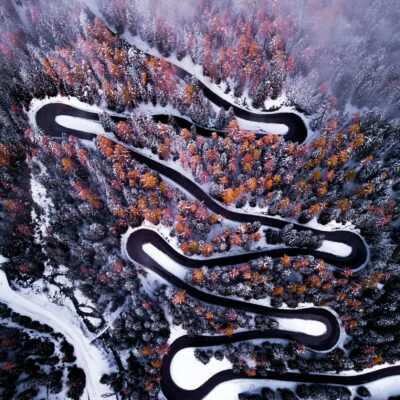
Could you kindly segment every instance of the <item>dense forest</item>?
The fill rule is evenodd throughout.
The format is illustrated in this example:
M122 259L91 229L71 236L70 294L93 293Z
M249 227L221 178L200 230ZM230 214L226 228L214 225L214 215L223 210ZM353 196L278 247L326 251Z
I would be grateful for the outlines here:
M325 353L316 353L297 342L245 342L221 346L215 351L195 350L196 357L205 365L213 358L230 360L234 370L253 376L267 370L333 374L400 362L400 203L399 119L400 96L398 68L399 33L395 31L400 10L396 1L300 1L302 13L288 1L251 0L197 1L180 9L179 2L97 1L87 7L76 1L14 0L0 4L0 254L8 260L1 265L14 289L28 288L35 283L54 288L74 306L78 320L113 363L101 380L121 399L152 399L159 398L162 360L168 349L171 326L181 326L189 335L216 334L232 335L239 330L268 330L280 327L277 320L203 303L182 291L152 278L121 252L121 241L128 229L145 225L166 232L171 243L185 256L208 257L278 245L316 250L323 239L309 231L297 231L293 224L319 224L327 229L346 226L360 233L369 246L369 263L360 271L337 268L311 255L261 257L244 264L212 268L202 267L186 273L185 283L209 293L249 300L268 299L272 308L296 308L306 303L335 310L346 335L343 345ZM64 390L66 398L80 399L85 385L85 372L75 364L73 344L48 327L19 315L0 303L0 398L9 399L54 398ZM178 76L174 60L201 67L202 79L212 84L234 103L258 112L290 107L305 116L310 134L304 143L291 142L273 132L261 135L244 128L231 108L218 107L205 96L198 79ZM57 139L38 129L31 117L34 101L53 98L72 98L101 109L100 122L105 134L88 141L69 134ZM139 161L131 150L138 150L182 172L220 204L240 211L259 212L288 221L283 230L267 229L259 223L234 223L215 213L175 184ZM239 399L350 399L370 397L367 387L348 388L338 386L298 384L295 391L283 388L240 394ZM172 115L218 130L209 136L198 134L195 126L183 129ZM146 109L172 111L166 123L158 122ZM145 43L162 57L146 54L139 43ZM127 118L115 120L115 112Z

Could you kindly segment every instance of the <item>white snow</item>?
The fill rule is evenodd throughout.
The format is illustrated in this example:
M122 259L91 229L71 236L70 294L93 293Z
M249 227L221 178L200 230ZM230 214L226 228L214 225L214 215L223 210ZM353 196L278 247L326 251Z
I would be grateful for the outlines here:
M248 379L238 379L236 380L228 381L215 387L205 398L204 400L238 400L238 395L239 393L248 391L253 392L258 392L264 387L268 387L274 390L281 388L287 388L295 391L297 383L293 382L286 382L261 379L256 380Z
M89 298L85 296L79 288L75 288L77 289L74 289L74 295L79 304L82 304L95 308L96 306Z
M84 371L86 376L86 394L90 400L96 400L100 399L102 395L110 392L108 387L100 383L100 379L103 374L109 372L110 367L107 361L98 349L93 345L91 345L89 339L83 334L82 330L73 323L67 318L65 318L67 311L63 309L56 313L44 302L37 298L34 293L30 293L29 299L14 291L10 288L5 272L0 270L0 301L5 303L16 312L22 315L28 316L37 321L43 324L47 324L56 331L62 333L65 337L74 347L77 363Z
M55 119L56 123L66 128L75 129L85 132L91 133L96 132L99 134L106 134L102 126L99 122L94 121L83 118L70 116L66 115L58 115Z
M239 124L240 128L258 133L265 133L283 135L288 132L288 128L285 124L267 123L252 121L237 117L235 117Z
M147 243L143 245L143 249L150 257L154 259L168 271L175 275L183 280L185 277L188 271L187 269L173 260L166 254L161 251L151 243Z
M292 318L294 319L282 318L276 318L279 323L279 329L303 333L314 336L319 336L324 334L327 330L326 325L323 323L318 321L302 319Z
M50 225L49 219L50 220L51 209L55 206L47 195L47 191L45 187L39 182L33 174L31 174L31 181L30 179L32 200L40 207L43 212L40 216L37 216L35 211L32 209L32 219L37 221L39 227L41 232L42 237L47 236L47 229ZM44 173L43 168L40 174Z
M90 317L86 317L89 321L94 327L98 327L100 326L102 321L101 320L100 318Z
M378 380L369 383L365 385L371 393L371 399L378 400L387 400L391 396L398 396L400 391L400 376L398 375L396 376L388 377Z
M323 240L322 244L317 250L321 252L325 252L333 254L338 256L345 257L351 254L352 249L351 246L346 245L346 244L328 240Z
M232 363L225 358L221 361L216 360L214 357L205 365L200 362L194 355L194 348L186 348L179 351L172 360L170 371L173 381L182 388L188 390L195 389L200 386L215 374L223 370L232 369Z

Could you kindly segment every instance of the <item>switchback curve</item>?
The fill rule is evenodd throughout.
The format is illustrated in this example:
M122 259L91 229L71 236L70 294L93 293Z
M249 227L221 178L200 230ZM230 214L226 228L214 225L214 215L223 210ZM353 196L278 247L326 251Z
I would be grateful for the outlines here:
M299 115L292 112L282 112L278 111L261 113L252 112L233 104L221 97L209 88L208 86L181 67L167 59L164 60L174 65L175 72L181 79L190 78L194 78L207 99L218 106L227 110L231 107L235 116L249 121L266 123L267 124L282 124L286 125L288 129L287 133L283 135L285 141L297 142L300 144L304 142L307 138L307 128L303 120ZM145 52L144 52L146 55L151 55Z
M131 260L151 270L179 289L185 290L187 294L203 302L228 308L237 309L247 312L279 318L295 318L322 322L326 327L326 332L319 336L308 335L303 333L275 330L275 336L297 341L316 351L327 351L336 345L340 335L340 329L337 318L328 310L323 308L277 309L243 301L222 297L204 292L186 283L170 272L144 251L143 244L151 243L175 262L186 268L192 268L204 266L212 267L237 264L261 255L263 252L248 253L240 255L205 259L195 259L186 257L175 250L157 233L151 229L139 228L131 233L126 242L125 247L126 252ZM249 335L257 334L251 331Z

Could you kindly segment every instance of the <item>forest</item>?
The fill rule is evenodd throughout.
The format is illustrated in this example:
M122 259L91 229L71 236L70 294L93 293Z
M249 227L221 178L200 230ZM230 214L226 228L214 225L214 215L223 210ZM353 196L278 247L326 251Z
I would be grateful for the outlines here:
M205 366L214 360L228 359L234 372L252 377L273 372L337 374L400 365L400 201L399 118L400 97L398 59L400 50L397 23L400 12L397 1L299 1L300 13L288 0L196 0L190 7L175 1L90 1L11 0L0 4L0 254L7 260L0 265L13 289L25 293L40 285L49 302L55 302L54 292L74 309L74 316L110 365L100 382L108 388L107 396L128 400L161 398L162 364L171 343L172 332L180 327L191 337L206 335L233 335L244 330L266 332L279 329L280 322L275 318L204 302L163 281L124 254L121 244L130 230L146 226L164 233L173 248L186 257L204 260L282 246L301 249L300 254L258 257L244 263L195 268L183 272L182 282L202 292L249 302L264 301L273 309L296 309L305 305L333 309L345 339L333 349L318 353L300 341L282 340L245 341L194 350L195 357ZM82 399L88 379L74 352L74 344L52 328L19 313L0 301L0 397L6 399L56 399L62 392L63 398ZM66 132L60 137L37 127L35 105L53 101L101 110L96 134L91 141ZM279 389L270 388L266 379L262 388L237 393L238 399L363 399L375 396L368 384L351 386L297 383L294 387L280 381ZM322 230L349 229L360 235L368 247L368 262L361 269L338 268L314 254L324 243L324 235L298 228L297 224ZM261 214L285 221L283 229L268 228L259 222L234 222L215 212L177 183L138 160L137 153L175 170L200 187L215 203L236 212ZM304 142L285 140L285 135L251 129L234 112L237 106L253 113L291 111L305 120L309 132ZM215 104L203 89L206 84L233 105L226 108ZM190 66L198 74L183 75L177 65ZM396 387L381 397L395 399L400 395ZM155 116L159 114L168 115L161 123Z

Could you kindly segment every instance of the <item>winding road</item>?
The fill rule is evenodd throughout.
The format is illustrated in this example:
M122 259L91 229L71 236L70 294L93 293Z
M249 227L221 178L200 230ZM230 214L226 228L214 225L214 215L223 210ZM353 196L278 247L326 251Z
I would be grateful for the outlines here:
M232 108L234 115L239 118L249 121L270 124L283 124L288 128L287 132L283 135L285 141L290 141L299 143L303 143L307 138L308 133L307 128L301 116L293 112L283 112L279 111L267 112L253 112L238 106L223 98L216 93L203 82L188 71L176 63L164 58L164 60L173 65L175 69L175 74L183 80L187 78L194 79L208 100L216 105L225 109L226 110ZM140 48L141 52L148 56L159 58L156 54L151 54L143 48ZM138 48L137 42L135 45Z
M97 113L82 110L80 110L67 104L61 103L49 103L42 107L39 112L45 115L52 115L56 116L59 115L84 118L91 121L100 122L99 117ZM174 121L181 129L185 128L189 130L194 126L196 129L196 134L207 137L211 137L212 133L216 132L223 136L226 132L224 131L213 128L209 128L201 126L181 116L172 115ZM169 115L165 114L151 114L154 121L166 124L169 123ZM126 120L126 117L110 114L110 117L116 122ZM86 133L85 137L86 139L93 138L95 134ZM266 135L262 133L255 133L256 138L261 138ZM70 132L72 134L77 132L65 127L64 128L66 133ZM287 134L284 134L285 140L289 140ZM80 114L84 111L84 113ZM289 139L295 141L295 140Z
M177 251L156 231L146 228L136 228L128 237L125 244L125 252L131 260L154 272L179 289L184 290L191 296L205 303L278 318L295 318L321 322L327 327L323 335L315 336L303 333L276 329L265 331L248 331L237 333L231 336L199 336L195 337L183 336L173 342L168 353L164 358L161 369L162 375L161 385L163 392L168 399L181 400L190 400L202 399L216 386L225 381L244 378L250 378L244 373L236 373L231 369L222 371L216 374L195 390L186 390L175 384L170 372L171 362L178 351L190 347L206 347L257 339L278 338L300 342L315 351L326 351L334 347L339 340L341 328L335 315L327 309L315 307L296 309L277 309L243 301L224 297L202 291L188 284L166 269L144 250L144 244L151 243L176 263L187 269L205 266L212 268L216 266L226 266L244 263L261 256L304 255L309 254L324 260L337 268L350 268L356 271L362 269L369 260L369 250L363 238L354 232L344 230L332 231L319 230L294 223L295 230L302 231L308 230L320 235L325 240L349 246L351 250L347 255L343 256L325 251L286 247L267 249L222 257L203 258L187 257ZM141 153L139 149L129 148L136 160L175 182L200 201L213 212L222 215L225 219L242 223L259 221L263 226L281 229L289 222L283 220L262 215L243 212L227 207L209 196L197 183L162 162ZM56 122L57 116L67 115L99 122L99 114L58 102L43 105L36 113L36 125L43 133L60 138L63 134L71 134L84 139L93 139L96 134L63 127ZM358 385L382 378L400 374L400 365L355 375L332 375L293 373L291 372L280 374L274 371L267 371L264 375L252 377L250 379L270 379L311 383L328 383L344 385Z
M164 266L160 264L143 250L143 244L151 243L175 262L185 267L190 268L224 266L241 263L263 255L269 251L251 252L238 255L224 257L201 259L188 258L180 254L174 249L157 233L151 229L139 228L131 233L126 242L125 249L130 259L148 269L153 271L179 289L185 290L187 294L203 302L215 305L278 318L293 318L318 321L323 323L326 327L326 331L323 335L313 336L302 333L279 330L274 330L274 337L298 341L317 351L325 351L333 347L339 339L340 329L336 317L328 310L315 307L289 310L283 309L277 309L243 301L222 297L204 292L186 283L167 270ZM265 338L265 332L246 332L248 339Z
M183 256L170 246L160 235L149 229L139 228L132 232L125 243L127 255L133 260L155 272L175 286L187 291L190 295L208 303L231 307L255 313L279 317L312 319L323 322L328 327L324 334L316 337L300 333L275 330L264 332L242 332L229 336L200 336L196 337L182 336L173 342L168 353L164 358L161 369L162 378L161 383L163 392L167 399L182 400L201 400L218 384L234 379L249 378L245 373L236 373L230 369L217 373L195 390L184 390L174 383L170 372L171 362L176 354L184 348L217 346L257 338L281 338L301 341L314 350L327 350L336 344L340 333L340 327L336 318L328 309L312 308L292 310L279 310L208 294L188 285L167 270L143 250L143 244L151 243L167 255L174 261L187 268L203 265L210 267L238 263L264 254L274 256L283 253L292 255L305 254L312 254L339 268L348 267L356 271L362 269L369 260L369 250L364 240L354 232L344 231L326 232L298 225L294 226L298 230L309 230L322 235L324 240L345 244L351 247L351 253L344 257L321 251L307 251L303 249L282 249L268 250L226 257L200 260ZM196 183L166 165L133 150L136 159L176 182L201 201L211 210L233 221L242 222L260 221L263 225L280 229L287 223L281 220L259 215L238 212L224 206L208 196ZM249 111L232 104L215 93L205 83L197 80L206 97L215 104L226 109L232 106L235 116L251 121L286 125L289 129L284 136L284 140L302 143L307 139L307 128L302 118L297 114L288 112L258 113ZM251 379L264 379L313 383L337 384L347 386L364 384L375 380L400 374L400 365L361 374L344 376L338 375L306 374L289 372L281 374L271 370L262 376L251 377ZM36 114L36 123L45 134L59 136L63 133L70 134L86 139L91 139L96 135L61 127L55 122L56 115L69 115L99 121L98 115L57 103L44 106ZM193 77L188 71L178 65L174 64L177 75L181 78ZM208 137L215 129L196 126L197 133ZM177 124L183 128L189 128L192 124L184 118L175 117ZM155 121L165 123L169 117L163 115L154 115Z
M186 291L189 295L203 302L253 313L281 318L297 318L322 322L326 327L326 331L322 335L314 336L303 333L277 329L266 331L250 331L238 333L234 335L213 337L203 336L191 338L184 336L172 343L170 351L164 358L162 366L162 389L167 398L176 400L201 399L217 385L223 381L247 377L228 370L216 374L196 390L184 390L175 384L170 374L170 365L175 353L186 347L212 346L246 340L268 338L279 338L298 341L315 351L327 351L336 345L340 336L340 327L336 316L327 309L315 307L300 309L277 309L243 301L223 297L204 292L184 282L145 252L143 246L147 243L151 243L175 262L186 268L194 268L204 266L212 267L239 264L261 256L303 255L310 254L327 262L337 268L348 268L359 270L368 263L369 253L368 248L362 237L354 232L344 230L336 231L319 230L294 223L295 230L302 231L308 230L322 236L323 240L345 245L350 247L351 251L344 256L325 251L283 247L232 255L224 257L202 258L189 258L176 251L155 231L145 228L139 228L133 231L127 239L125 245L126 253L131 260L154 272L176 287ZM144 154L137 149L129 147L137 161L145 164L151 169L172 180L200 201L212 211L223 216L227 220L243 223L259 221L264 227L282 229L288 222L283 220L262 215L241 212L225 206L209 196L200 186L176 170L159 161ZM43 133L60 138L63 134L71 134L84 139L92 139L96 134L63 127L57 123L56 117L66 115L99 122L99 114L58 102L43 105L35 114L36 125ZM342 383L348 385L351 378L342 376L315 375L288 373L280 375L272 371L266 376L256 377L262 379L275 379L311 382L318 379L322 382ZM372 373L356 376L374 379L379 372L385 376L380 370ZM383 369L390 375L398 374L392 369ZM122 117L115 117L117 121Z
M284 140L287 141L302 143L307 139L307 128L302 118L297 114L289 112L273 112L259 113L248 111L229 102L217 94L201 81L197 79L195 80L203 92L206 98L218 106L222 107L226 110L232 108L235 116L249 121L266 123L267 124L283 124L287 126L288 130L284 135ZM174 64L176 74L182 79L194 77L190 73L178 65Z
M200 201L212 212L222 215L225 219L241 223L260 222L263 226L278 229L284 228L289 222L284 220L263 215L242 212L231 209L218 202L206 193L202 187L178 171L155 159L145 155L138 150L129 147L136 160L146 165L151 169L172 180L182 187L194 197ZM368 248L362 237L355 232L344 230L331 231L319 230L298 224L293 224L298 231L310 231L321 236L323 240L344 244L351 247L351 252L346 256L340 256L327 252L294 248L287 248L284 254L291 255L311 254L339 268L347 267L356 270L362 268L368 260ZM43 105L36 113L36 123L39 129L46 134L56 137L60 137L64 134L76 136L83 139L93 139L97 134L89 133L64 127L57 123L56 117L66 115L99 122L99 114L87 111L58 102Z

